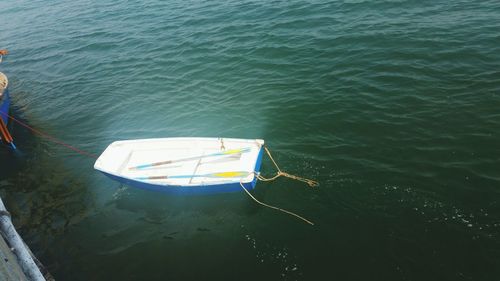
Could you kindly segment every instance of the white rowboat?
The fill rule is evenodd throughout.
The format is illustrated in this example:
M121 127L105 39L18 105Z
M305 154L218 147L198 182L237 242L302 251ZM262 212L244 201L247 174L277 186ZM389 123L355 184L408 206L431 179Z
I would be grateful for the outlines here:
M260 168L263 151L264 141L259 139L203 138L162 138L158 139L143 139L112 142L95 162L94 168L114 179L125 184L144 189L169 193L192 194L200 194L230 192L242 190L241 184L248 190L255 187Z

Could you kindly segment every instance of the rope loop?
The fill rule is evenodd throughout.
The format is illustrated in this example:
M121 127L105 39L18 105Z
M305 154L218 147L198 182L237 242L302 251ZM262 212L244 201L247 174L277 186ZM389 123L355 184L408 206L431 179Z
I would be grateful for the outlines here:
M284 172L281 170L272 156L268 148L264 147L267 154L276 167L277 171L275 175L269 178L266 178L256 172L254 172L255 177L260 180L265 182L272 181L282 176L307 183L311 187L315 187L320 186L318 182L313 180L301 177ZM274 206L264 203L255 198L243 185L242 181L240 181L240 185L242 188L252 200L261 205L290 215L295 217L311 225L314 225L314 223L307 219L297 214L287 210Z
M259 180L264 181L272 181L282 176L299 181L303 182L307 184L311 187L316 187L320 184L316 181L298 176L287 173L282 171L272 156L270 150L266 147L264 147L265 150L267 154L275 166L277 170L276 174L272 177L268 178L266 178L259 174L256 175Z

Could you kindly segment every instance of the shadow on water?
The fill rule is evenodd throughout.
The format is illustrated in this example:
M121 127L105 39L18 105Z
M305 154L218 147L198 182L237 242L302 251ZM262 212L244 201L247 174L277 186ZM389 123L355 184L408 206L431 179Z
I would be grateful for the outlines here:
M209 220L214 217L221 222L234 216L243 217L249 217L258 213L258 206L243 193L234 193L207 195L193 195L187 196L166 194L148 191L139 190L132 187L124 186L120 186L113 195L113 199L107 203L110 207L116 208L116 210L142 214L141 219L146 222L154 224L160 224L174 220ZM261 193L266 191L254 192Z
M80 176L69 160L57 155L52 144L36 136L22 126L12 126L12 132L20 150L16 153L6 150L1 152L1 173L0 190L7 206L12 214L16 226L35 254L57 278L75 280L100 277L104 279L120 276L124 278L138 272L143 268L165 268L159 272L154 270L142 277L152 280L159 277L172 276L187 280L197 280L199 275L184 269L182 264L190 264L189 260L197 260L206 273L222 259L235 268L240 262L255 263L257 259L262 265L255 273L247 272L250 277L277 269L276 275L289 270L297 271L297 263L286 256L291 252L284 243L269 244L264 237L255 230L255 225L259 229L276 221L294 222L281 214L266 210L256 204L242 192L209 196L173 196L140 190L118 184L106 178L94 182L94 178ZM119 269L125 257L137 264L118 274L112 270L100 273L104 267ZM265 201L269 190L269 184L260 183L253 192L256 197ZM157 257L153 260L140 258L145 248ZM235 260L230 259L232 248L240 248ZM13 112L23 123L29 123L20 112ZM237 276L229 271L220 273L222 277ZM81 278L73 276L78 267L81 271ZM103 206L95 207L102 200ZM170 262L168 266L162 265L166 261Z
M7 125L8 129L12 136L14 140L14 144L19 145L15 150L11 147L3 143L0 148L0 179L4 180L12 176L19 170L22 168L22 165L26 156L25 147L32 146L33 138L31 134L28 130L22 130L24 129L13 122L11 120ZM20 112L15 108L11 108L11 114L17 115Z
M93 199L82 179L76 176L69 171L63 161L59 160L50 153L51 149L50 144L34 135L27 129L16 124L8 124L18 149L14 151L5 147L0 150L0 192L5 204L12 216L14 224L20 234L43 264L51 271L55 269L53 260L57 259L50 252L71 226L78 223L87 216L92 206ZM12 114L21 121L29 124L20 110L14 107Z
M71 264L61 260L61 268L58 273L61 278L67 277L73 280L85 280L95 278L105 280L112 279L163 280L168 277L177 280L198 280L204 276L248 280L267 274L271 276L299 276L303 274L296 253L283 238L284 231L280 226L287 226L292 232L286 240L302 239L304 231L313 231L308 226L273 210L269 210L256 204L243 193L233 193L205 196L177 196L145 191L122 185L109 197L109 201L99 208L98 212L83 221L68 232L65 240L73 243L64 242L65 253L71 260ZM260 199L266 201L269 185L261 183L252 193ZM223 263L229 268L235 268L242 263L253 265L245 269L212 271ZM75 279L70 273L75 271L75 266L81 268L81 276ZM195 263L197 271L188 269ZM124 262L130 265L123 269ZM149 254L144 257L144 250ZM108 188L118 187L114 184Z

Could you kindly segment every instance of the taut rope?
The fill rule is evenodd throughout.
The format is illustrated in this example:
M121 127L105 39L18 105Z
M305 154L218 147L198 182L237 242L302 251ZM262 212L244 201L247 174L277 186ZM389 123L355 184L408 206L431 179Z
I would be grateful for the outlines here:
M90 158L96 159L99 157L98 156L92 153L79 149L60 140L48 134L34 128L15 118L9 114L4 112L0 111L0 115L1 114L7 117L13 121L35 133L47 139L52 142L63 146L81 155L86 156Z

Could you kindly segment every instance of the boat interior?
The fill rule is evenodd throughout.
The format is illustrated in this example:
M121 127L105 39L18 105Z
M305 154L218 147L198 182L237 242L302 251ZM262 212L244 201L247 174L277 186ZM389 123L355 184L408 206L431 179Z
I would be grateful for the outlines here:
M4 92L8 85L8 80L6 76L6 75L1 72L0 73L0 96L2 96Z
M224 149L221 149L221 144L217 139L191 138L171 138L173 139L143 140L116 142L109 146L96 162L95 168L102 171L121 177L159 184L184 185L199 185L214 184L224 182L249 182L253 180L253 173L260 148L264 142L260 140L246 140L224 139Z

